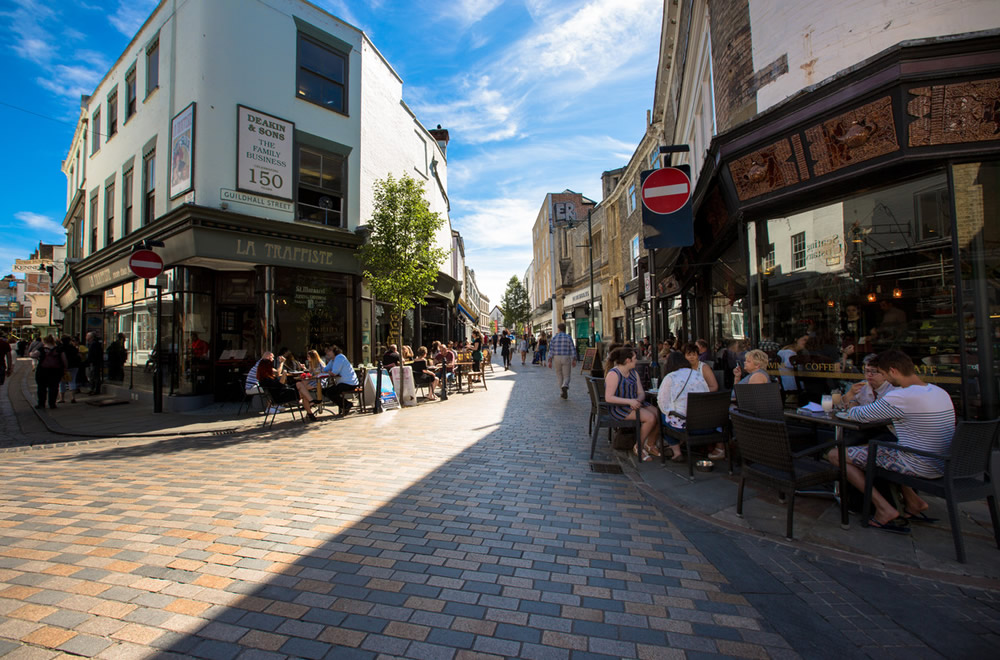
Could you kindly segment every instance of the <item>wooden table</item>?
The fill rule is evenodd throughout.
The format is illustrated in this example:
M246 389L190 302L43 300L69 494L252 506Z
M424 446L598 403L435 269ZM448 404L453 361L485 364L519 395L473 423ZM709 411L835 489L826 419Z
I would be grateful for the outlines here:
M892 420L857 421L840 417L830 413L822 412L814 413L797 409L784 411L785 418L796 420L833 428L835 441L837 446L841 488L847 488L846 469L846 443L844 437L844 430L861 431L884 427L890 425ZM846 507L842 507L842 528L849 529L849 523ZM842 493L840 497L846 497L846 493Z

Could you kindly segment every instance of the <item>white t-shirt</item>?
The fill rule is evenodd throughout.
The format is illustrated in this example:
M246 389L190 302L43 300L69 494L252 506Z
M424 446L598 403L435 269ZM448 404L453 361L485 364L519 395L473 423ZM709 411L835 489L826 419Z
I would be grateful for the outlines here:
M846 412L851 419L864 420L892 419L900 445L945 455L949 450L955 427L955 412L951 397L941 388L932 384L923 384L893 389L870 404L851 408ZM940 477L943 473L943 461L915 455L903 454L906 463L919 475L930 478Z
M858 394L855 398L857 405L866 405L873 402L878 398L882 398L887 393L897 388L888 381L884 381L882 385L876 391L872 389L870 385L866 382Z
M657 398L659 410L665 415L671 411L686 415L687 411L687 395L693 392L698 393L710 391L707 383L700 368L696 371L689 368L681 368L666 375L660 383ZM667 416L666 422L678 428L683 428L683 419Z

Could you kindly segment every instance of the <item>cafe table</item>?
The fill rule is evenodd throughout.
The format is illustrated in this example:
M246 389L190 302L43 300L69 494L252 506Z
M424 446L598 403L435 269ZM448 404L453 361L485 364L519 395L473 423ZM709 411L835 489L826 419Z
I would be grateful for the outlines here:
M796 420L834 429L834 440L837 446L840 475L840 482L847 487L846 470L846 453L845 430L856 431L863 431L872 429L883 428L891 424L891 420L856 421L848 418L841 413L813 412L800 409L785 409L784 414L786 420ZM849 528L848 516L846 507L842 507L842 517L841 526L845 529Z

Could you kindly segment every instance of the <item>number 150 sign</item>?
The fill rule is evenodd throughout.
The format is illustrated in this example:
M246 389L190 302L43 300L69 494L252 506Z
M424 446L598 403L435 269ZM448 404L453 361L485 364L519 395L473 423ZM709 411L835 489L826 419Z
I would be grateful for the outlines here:
M238 123L237 189L292 201L294 123L242 106L238 106Z

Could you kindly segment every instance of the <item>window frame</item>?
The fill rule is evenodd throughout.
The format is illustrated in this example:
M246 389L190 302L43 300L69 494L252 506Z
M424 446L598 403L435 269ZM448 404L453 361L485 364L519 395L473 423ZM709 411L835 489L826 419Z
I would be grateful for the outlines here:
M350 52L345 52L317 37L300 30L297 33L296 52L295 98L345 116L349 116ZM331 79L303 64L301 57L301 45L303 39L311 44L328 52L332 55L342 58L344 70L344 79L342 83ZM342 107L338 109L325 104L319 101L299 93L299 84L300 76L303 70L316 77L335 85L343 87L342 102Z
M97 217L99 209L99 189L95 189L91 193L89 200L90 210L90 225L89 248L88 255L92 255L98 251L98 226L99 222Z
M295 221L326 227L347 229L347 206L349 166L349 155L326 149L307 143L296 143L294 150L294 186L295 208ZM334 192L317 185L308 183L304 184L301 179L301 154L303 150L310 152L321 157L321 168L323 159L329 157L337 157L341 159L341 177L340 206L339 210L340 218L339 224L334 225L326 222L322 223L300 217L298 207L302 204L300 190L304 187L310 191L333 196ZM309 208L322 208L309 204L305 204ZM329 209L324 211L329 214Z
M127 72L125 78L125 116L123 124L127 124L130 119L137 113L137 76L135 62Z
M134 165L131 161L123 170L123 180L121 200L122 204L122 237L127 236L135 230L132 226L134 218Z
M100 151L101 145L100 136L101 138L101 106L99 105L92 114L91 150L90 155L91 157Z
M104 246L111 245L114 241L114 229L113 225L115 216L115 200L116 176L112 175L105 183L104 188Z
M639 242L639 234L635 234L630 242L631 272L632 279L635 279L639 277L639 261L641 257L641 246Z
M802 231L795 234L791 235L790 239L791 257L791 265L793 271L805 269L807 264L806 251L806 232ZM796 240L801 237L801 249L796 251ZM798 265L798 255L801 255L801 265Z
M118 133L118 89L116 85L107 96L107 103L108 109L106 121L106 135L105 142L109 141Z
M155 146L151 149L144 151L142 162L142 201L140 221L140 227L147 226L155 221L156 177L156 151Z
M144 100L149 98L149 96L159 88L159 67L160 63L159 42L159 34L147 47L145 51L146 65L145 95ZM155 84L150 85L151 80L150 71L151 71L150 62L154 61L152 56L155 52Z
M636 190L637 186L634 182L629 185L627 192L627 197L628 213L630 214L635 211L637 205L636 202Z

